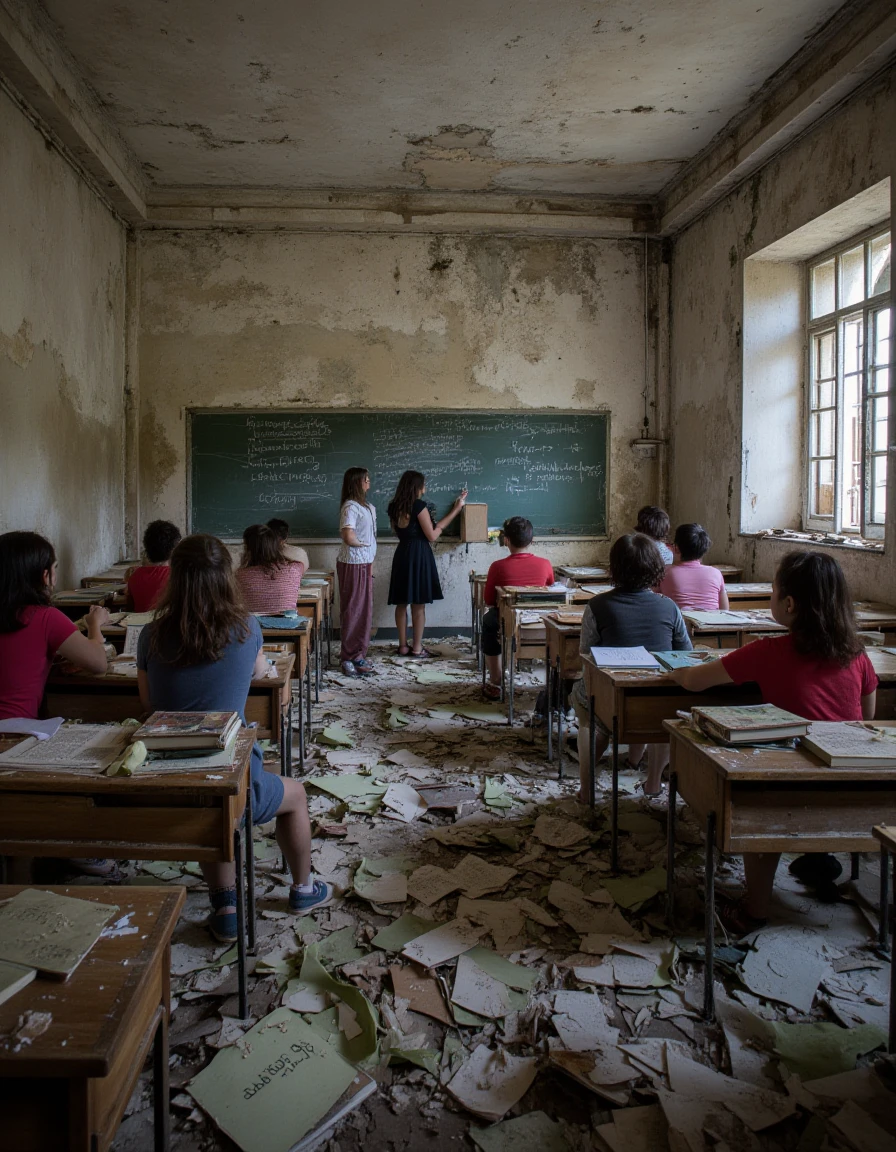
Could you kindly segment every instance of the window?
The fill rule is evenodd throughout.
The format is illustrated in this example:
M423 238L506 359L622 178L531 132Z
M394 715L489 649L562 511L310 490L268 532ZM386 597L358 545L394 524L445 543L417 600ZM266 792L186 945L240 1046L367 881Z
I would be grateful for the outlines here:
M809 351L807 527L873 538L882 538L885 518L890 376L890 324L891 248L889 232L876 231L812 262L808 265L808 343Z

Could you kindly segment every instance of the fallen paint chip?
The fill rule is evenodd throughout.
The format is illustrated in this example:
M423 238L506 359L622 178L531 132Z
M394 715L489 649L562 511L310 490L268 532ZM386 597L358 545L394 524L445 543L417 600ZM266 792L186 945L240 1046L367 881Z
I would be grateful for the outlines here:
M544 1112L534 1111L499 1123L485 1129L470 1129L468 1136L483 1152L572 1152L560 1124L550 1119Z
M411 941L401 950L404 956L426 968L434 968L473 948L486 929L473 925L468 921L458 919L441 925Z
M536 820L533 831L534 837L549 847L562 848L567 848L578 844L585 840L590 839L591 833L584 827L565 818L541 815Z
M492 1051L480 1044L461 1066L446 1086L449 1093L467 1110L488 1120L498 1121L525 1095L535 1078L537 1070L537 1058L515 1057L501 1051Z

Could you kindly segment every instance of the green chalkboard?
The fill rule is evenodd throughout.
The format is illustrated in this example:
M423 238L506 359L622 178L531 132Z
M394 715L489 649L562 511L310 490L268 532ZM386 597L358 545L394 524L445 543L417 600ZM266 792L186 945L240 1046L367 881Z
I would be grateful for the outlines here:
M371 471L371 500L377 509L379 534L390 533L386 509L402 471L413 468L427 475L426 497L441 515L466 483L470 501L488 503L488 524L495 526L512 514L529 517L538 535L604 536L607 523L607 449L609 416L604 413L438 411L434 412L258 411L203 411L190 412L190 521L192 531L205 531L230 539L239 538L245 526L277 516L289 522L291 536L311 540L337 537L341 479L348 466L365 466Z

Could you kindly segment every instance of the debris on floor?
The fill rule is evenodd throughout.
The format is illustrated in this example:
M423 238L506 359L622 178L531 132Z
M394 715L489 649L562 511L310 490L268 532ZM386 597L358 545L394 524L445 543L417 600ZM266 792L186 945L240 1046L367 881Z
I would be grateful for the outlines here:
M483 703L468 640L428 645L440 658L425 666L370 650L378 675L357 679L326 671L304 766L293 765L306 785L312 822L314 873L337 887L336 901L311 915L290 915L273 824L256 829L257 949L250 961L249 1019L238 1019L236 949L214 944L204 928L208 899L198 866L140 861L125 868L128 883L175 883L187 886L187 905L172 945L171 1103L173 1151L284 1152L293 1147L341 1152L479 1148L487 1152L656 1152L866 1150L896 1146L896 1064L885 1055L890 963L875 948L876 861L865 861L858 881L844 885L840 902L822 905L781 864L771 922L742 940L716 944L716 1022L703 1021L702 839L682 804L676 840L677 925L664 921L666 799L636 793L631 772L621 778L618 876L609 867L609 769L600 764L595 813L577 803L578 764L566 755L563 776L547 761L545 731L521 719L509 728L503 706ZM152 1076L145 1069L112 1151L137 1152L152 1146ZM517 714L524 717L544 679L542 667L517 675ZM743 883L739 859L722 859L717 870L717 885L735 890Z

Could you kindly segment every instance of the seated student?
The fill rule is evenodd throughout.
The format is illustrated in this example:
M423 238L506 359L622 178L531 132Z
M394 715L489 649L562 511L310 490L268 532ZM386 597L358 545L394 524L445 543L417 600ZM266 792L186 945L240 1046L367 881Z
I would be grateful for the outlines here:
M277 518L271 518L266 524L275 534L281 542L282 553L286 559L303 564L303 571L307 572L310 566L308 554L303 548L288 544L287 540L289 535L289 525L287 521Z
M263 675L267 667L259 623L240 606L229 553L219 539L209 535L193 535L182 540L171 556L171 577L152 624L143 629L137 646L138 683L141 702L146 709L177 711L237 711L242 718L252 677ZM259 825L277 817L276 836L293 878L287 905L292 912L306 912L327 902L332 894L328 885L313 878L311 868L311 830L304 787L298 780L265 772L260 748L256 742L251 753L252 820ZM236 900L234 864L221 862L202 865L213 910L207 923L213 936L224 943L237 937Z
M496 588L510 586L541 586L548 587L554 583L554 572L550 562L527 551L533 539L534 530L530 520L516 515L505 521L502 527L503 540L511 554L507 557L494 562L489 566L483 597L488 610L482 617L481 645L488 672L488 681L484 687L484 693L488 699L498 699L500 695L501 665L501 651L499 637L499 618L496 606Z
M169 562L172 551L181 538L180 530L171 522L164 520L154 520L146 528L143 538L144 563L128 571L126 600L135 612L147 612L153 609L167 583L169 575Z
M673 543L674 564L667 568L658 590L673 600L683 609L705 610L728 609L729 603L722 574L717 568L702 565L701 561L712 543L706 531L698 524L681 524L676 530Z
M670 529L670 519L665 510L655 506L644 506L639 511L635 528L635 532L647 536L653 540L659 551L664 564L669 566L673 561L673 554L666 542Z
M583 614L580 652L587 655L592 647L628 647L643 646L649 650L690 650L692 646L679 608L673 601L652 591L663 576L664 567L653 540L644 534L622 535L613 543L608 560L613 590L590 599ZM580 771L580 803L589 801L589 706L584 689L584 680L578 679L571 696L579 725L577 742ZM660 795L662 775L669 759L669 744L650 744L648 748L648 775L643 785L644 795ZM597 735L596 758L600 759L609 744L610 733L601 725ZM639 767L644 745L629 747L629 767Z
M251 525L243 533L244 550L240 566L236 572L236 579L247 610L256 613L273 613L295 610L305 568L302 563L290 560L284 554L281 538L266 525Z
M877 678L857 634L852 603L840 565L829 555L813 551L791 551L782 558L774 578L770 609L775 620L789 629L788 634L766 637L726 653L720 660L673 672L675 679L688 690L701 691L721 684L757 682L765 702L790 711L808 720L841 721L872 719L875 711ZM740 902L723 902L719 913L728 930L743 934L766 921L780 853L745 854L746 897ZM838 860L825 854L811 853L794 860L789 870L804 882L830 886L842 870Z
M34 719L39 716L46 682L55 656L59 655L91 673L105 674L107 662L101 626L109 620L109 612L99 604L91 606L87 615L87 636L83 635L74 623L49 602L56 582L57 563L53 547L45 538L33 532L14 531L0 535L0 719ZM82 857L68 862L80 872L110 880L121 879L114 861Z

